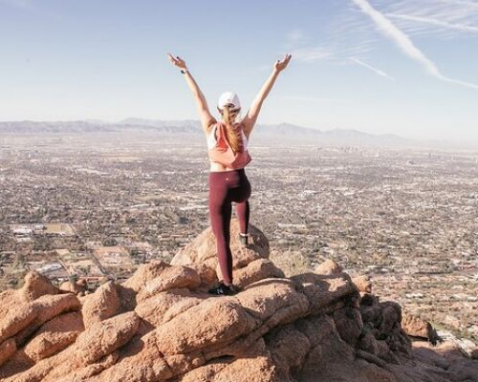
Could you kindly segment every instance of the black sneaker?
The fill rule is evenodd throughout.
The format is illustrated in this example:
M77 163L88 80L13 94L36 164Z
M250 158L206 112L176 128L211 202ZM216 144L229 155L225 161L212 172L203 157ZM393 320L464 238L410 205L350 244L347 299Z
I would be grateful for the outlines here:
M248 242L249 234L242 235L244 234L239 233L239 240L242 246L246 247L248 246Z
M231 296L237 293L236 288L232 285L226 285L223 283L219 283L219 285L209 290L208 291L209 294L220 295Z

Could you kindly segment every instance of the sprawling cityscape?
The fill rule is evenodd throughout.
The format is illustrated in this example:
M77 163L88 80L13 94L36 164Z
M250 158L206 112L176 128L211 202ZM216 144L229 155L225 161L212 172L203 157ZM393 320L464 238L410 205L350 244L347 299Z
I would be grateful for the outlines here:
M351 274L372 276L375 292L384 298L397 300L405 309L463 337L478 340L477 310L478 306L478 151L450 150L416 147L391 147L327 144L307 138L290 145L288 139L271 140L258 134L256 141L253 132L250 149L253 160L246 170L253 189L251 200L251 223L264 232L270 241L271 259L290 275L312 269L325 259L334 259ZM203 136L186 131L180 134L161 134L155 131L122 129L117 131L83 132L44 132L2 133L0 140L0 289L19 288L28 270L36 270L58 283L80 279L85 280L90 293L107 278L126 279L141 264L157 259L170 261L176 252L209 226L208 207L208 163Z

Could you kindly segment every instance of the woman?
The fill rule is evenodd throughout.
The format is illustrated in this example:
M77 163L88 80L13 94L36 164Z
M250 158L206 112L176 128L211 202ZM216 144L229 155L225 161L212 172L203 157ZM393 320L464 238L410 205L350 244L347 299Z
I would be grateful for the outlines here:
M273 67L273 71L263 86L245 117L237 121L241 106L238 96L232 92L225 92L220 96L217 106L222 120L218 121L211 115L205 97L188 69L185 61L179 57L168 54L169 59L173 65L181 70L196 100L202 126L207 138L210 162L209 185L209 210L212 229L216 239L217 254L222 276L222 280L217 287L210 289L210 293L220 295L232 295L236 293L236 289L233 285L232 264L232 256L230 248L230 224L232 209L232 202L236 202L236 212L239 220L240 230L239 239L243 245L247 246L249 215L249 204L248 199L251 193L251 187L245 172L244 168L251 160L247 147L248 140L256 121L263 103L273 86L280 72L286 68L292 56L287 54L283 60L277 60Z

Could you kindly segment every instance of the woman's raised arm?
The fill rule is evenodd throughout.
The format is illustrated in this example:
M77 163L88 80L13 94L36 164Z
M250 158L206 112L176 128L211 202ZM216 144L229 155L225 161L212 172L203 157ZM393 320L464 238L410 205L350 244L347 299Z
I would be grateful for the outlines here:
M208 134L212 125L217 122L215 118L211 115L208 107L207 102L202 92L194 79L188 69L184 60L182 60L179 56L173 57L169 52L168 55L170 62L175 66L182 70L180 71L185 74L186 81L193 94L195 98L203 129L206 134Z
M292 56L290 54L286 54L283 60L277 60L274 65L272 73L262 87L260 91L253 102L247 114L242 121L244 125L244 132L248 138L255 124L263 103L273 86L280 72L286 68Z

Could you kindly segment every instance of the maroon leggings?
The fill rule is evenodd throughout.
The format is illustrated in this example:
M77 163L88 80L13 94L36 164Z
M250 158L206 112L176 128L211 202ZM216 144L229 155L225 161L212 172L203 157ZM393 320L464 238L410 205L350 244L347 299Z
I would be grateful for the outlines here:
M236 213L238 217L241 233L248 233L249 214L250 212L248 199L251 194L251 186L243 169L229 171L215 172L209 172L209 210L212 229L216 239L216 246L219 263L225 284L232 284L232 256L230 246L230 225L232 210L232 202L236 202Z

